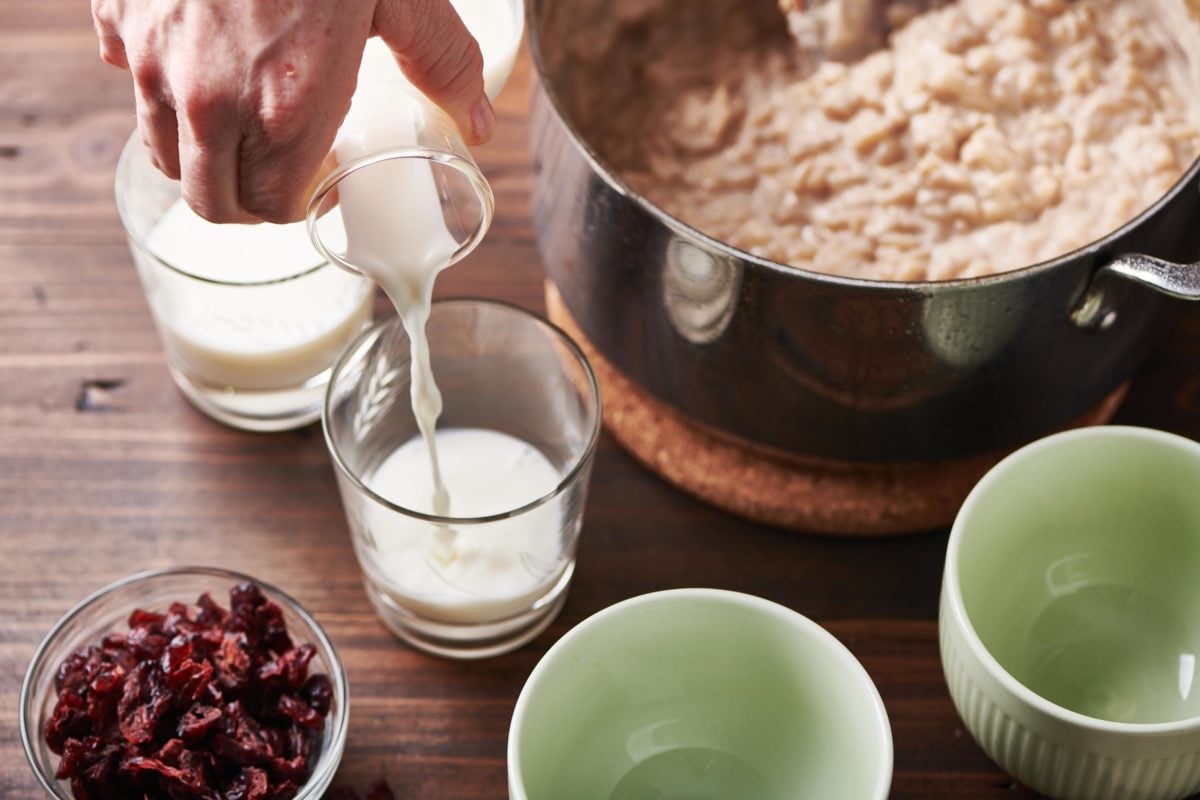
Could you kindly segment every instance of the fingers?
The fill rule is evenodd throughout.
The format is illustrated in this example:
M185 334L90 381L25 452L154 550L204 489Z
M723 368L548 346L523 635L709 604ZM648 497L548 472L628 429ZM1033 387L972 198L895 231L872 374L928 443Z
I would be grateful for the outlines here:
M170 177L181 179L183 197L196 213L213 222L291 221L303 219L311 187L349 106L365 39L370 31L375 3L337 4L244 4L238 0L219 0L183 6L139 0L91 0L103 57L129 68L134 78L139 132L154 164Z
M160 60L149 43L143 45L140 52L131 57L119 32L118 23L121 6L111 0L92 0L93 19L100 42L101 58L110 64L130 70L133 78L138 127L141 139L154 165L172 179L179 179L178 133L175 111L167 95Z
M183 198L198 215L212 222L222 223L237 222L245 223L259 221L242 207L239 197L239 160L241 133L234 107L196 92L178 99L178 154Z
M479 47L448 0L381 0L375 11L374 28L392 50L398 62L411 82L440 106L453 118L466 142L471 145L482 144L491 138L496 122L495 114L484 92L483 61Z
M118 32L111 0L92 0L93 23L99 40L101 58L108 64L124 69L128 67L128 63L123 42Z
M149 71L139 70L140 76L135 74L134 91L139 133L154 165L168 177L174 179L180 179L178 128L175 110L164 95L160 80L148 80Z

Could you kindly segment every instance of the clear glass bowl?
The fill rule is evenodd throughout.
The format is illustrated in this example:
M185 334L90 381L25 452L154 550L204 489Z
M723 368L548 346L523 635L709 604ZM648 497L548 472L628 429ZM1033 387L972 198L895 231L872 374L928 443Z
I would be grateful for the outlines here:
M309 779L295 796L297 800L318 800L330 784L343 755L349 715L349 691L344 667L325 632L313 617L291 597L269 584L237 572L205 567L183 567L139 573L112 584L90 595L65 614L42 640L25 674L19 702L19 723L24 750L38 780L49 796L61 800L74 800L68 784L54 777L59 758L48 749L41 732L57 701L53 678L60 664L79 647L98 642L106 633L127 630L127 619L132 609L161 610L174 601L192 602L206 591L227 608L229 589L240 582L254 581L267 598L281 606L290 636L297 645L311 643L318 650L310 665L311 672L328 674L333 686L333 697L320 752Z

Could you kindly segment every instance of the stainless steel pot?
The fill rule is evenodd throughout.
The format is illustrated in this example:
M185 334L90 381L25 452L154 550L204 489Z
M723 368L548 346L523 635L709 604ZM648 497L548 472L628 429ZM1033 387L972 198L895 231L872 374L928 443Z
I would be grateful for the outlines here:
M594 23L595 5L571 0L528 0L528 27L538 80L532 108L535 227L546 268L587 338L623 373L658 398L699 423L769 447L821 458L880 463L938 460L1009 448L1056 429L1095 406L1134 372L1164 327L1164 294L1200 300L1200 264L1200 226L1200 161L1154 206L1111 235L1053 261L986 278L926 283L875 282L834 277L763 260L703 235L638 196L602 162L574 126L563 101L575 77L561 50Z

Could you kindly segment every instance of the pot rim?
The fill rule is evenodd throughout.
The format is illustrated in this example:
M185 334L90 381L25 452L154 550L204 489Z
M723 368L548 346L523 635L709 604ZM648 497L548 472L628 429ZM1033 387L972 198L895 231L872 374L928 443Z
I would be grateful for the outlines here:
M1083 258L1116 243L1172 202L1194 182L1200 181L1200 153L1195 157L1189 167L1169 189L1149 206L1113 231L1055 258L986 276L924 281L893 281L832 275L797 266L793 266L755 255L708 235L668 213L629 186L615 171L609 168L567 114L557 92L548 79L537 24L541 8L550 0L525 0L526 26L530 51L538 84L552 107L557 118L569 134L573 145L580 151L594 173L603 179L608 186L631 200L647 213L674 233L698 240L727 257L784 275L799 276L816 281L873 290L888 289L919 291L926 287L953 288L977 287L1035 276Z

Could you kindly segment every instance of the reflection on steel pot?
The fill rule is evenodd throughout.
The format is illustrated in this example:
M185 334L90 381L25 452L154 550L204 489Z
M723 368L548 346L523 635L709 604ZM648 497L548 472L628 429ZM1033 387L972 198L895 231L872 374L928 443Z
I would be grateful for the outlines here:
M718 339L727 328L737 304L742 272L741 265L736 258L720 257L687 241L675 240L668 249L663 274L663 305L678 334L694 344L708 344Z
M1060 427L1096 405L1131 375L1164 327L1164 294L1197 299L1197 267L1168 263L1200 260L1200 161L1157 203L1118 231L1061 258L1000 275L946 282L886 283L828 276L774 263L725 245L680 222L636 194L601 161L568 117L563 99L578 88L564 48L595 23L596 4L561 0L529 0L529 28L539 83L533 102L534 218L546 268L587 338L624 374L691 419L739 437L790 452L847 461L896 462L947 459L1011 447Z

